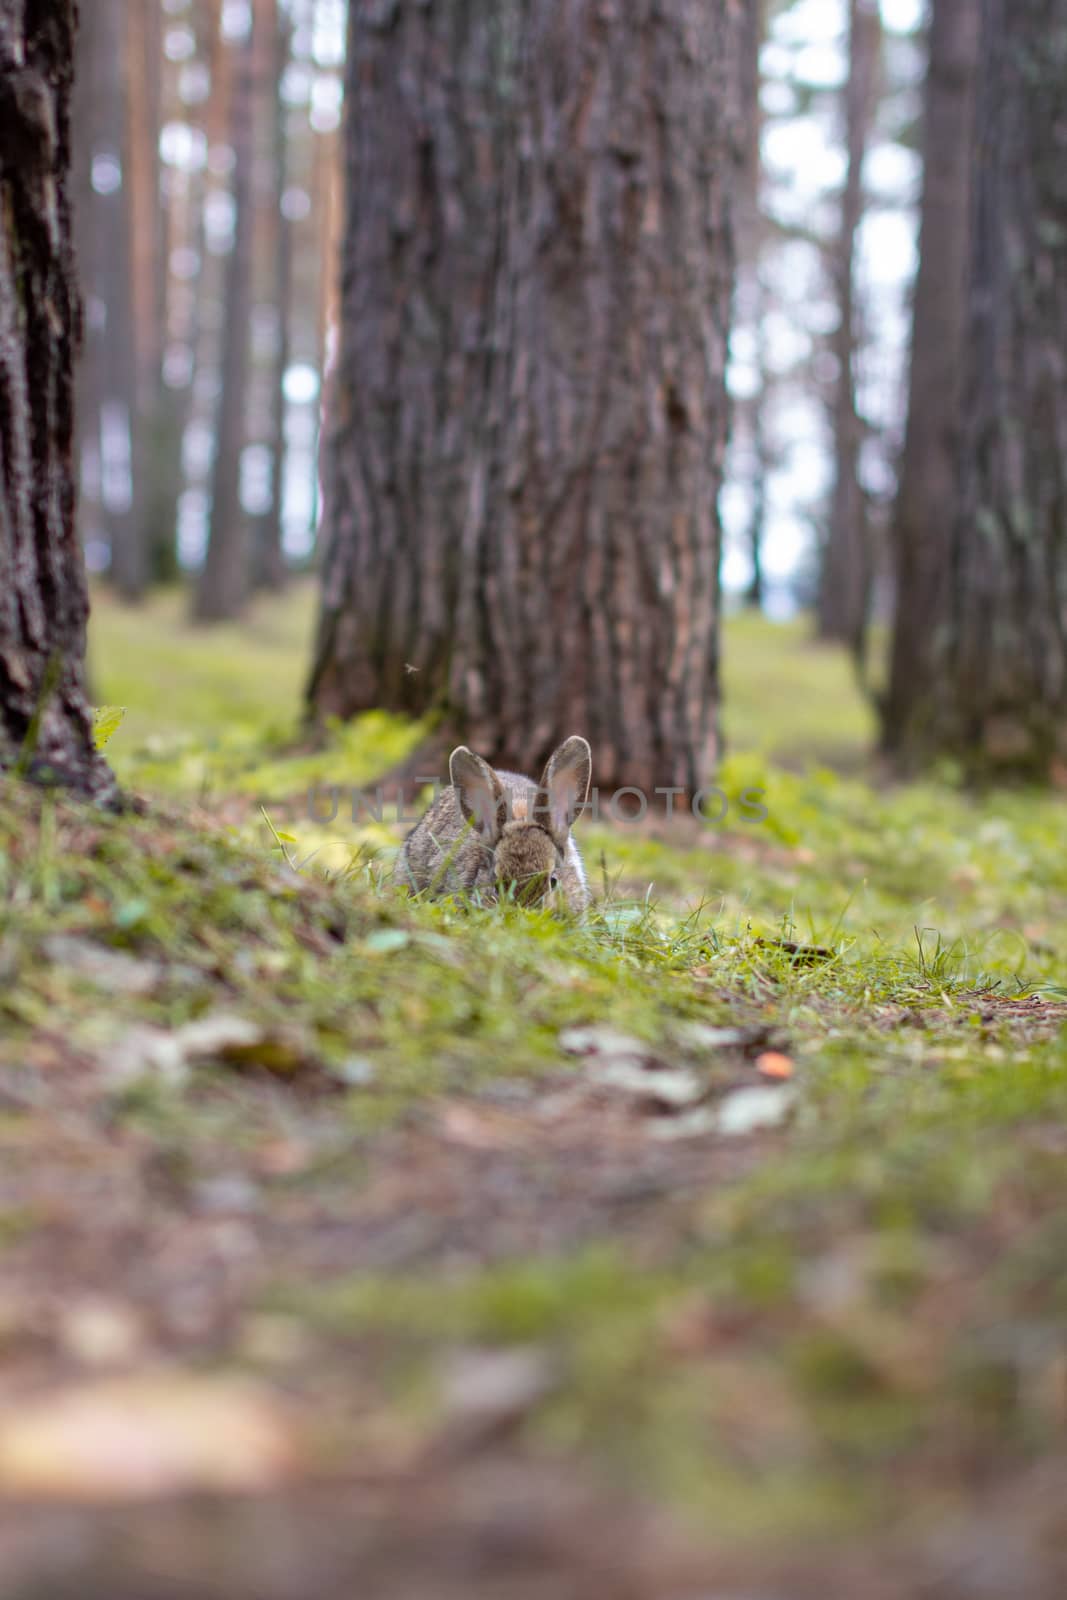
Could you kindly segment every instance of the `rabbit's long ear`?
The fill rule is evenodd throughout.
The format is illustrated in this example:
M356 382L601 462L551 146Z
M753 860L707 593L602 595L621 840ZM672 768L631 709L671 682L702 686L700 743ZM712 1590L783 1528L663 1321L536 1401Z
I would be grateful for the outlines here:
M547 797L549 829L562 848L572 824L588 797L591 780L592 763L591 750L586 739L576 735L569 738L557 748L548 761L541 782L541 787Z
M503 787L498 777L483 759L463 745L452 752L449 765L451 782L457 791L463 815L489 843L495 843L502 828L501 805Z

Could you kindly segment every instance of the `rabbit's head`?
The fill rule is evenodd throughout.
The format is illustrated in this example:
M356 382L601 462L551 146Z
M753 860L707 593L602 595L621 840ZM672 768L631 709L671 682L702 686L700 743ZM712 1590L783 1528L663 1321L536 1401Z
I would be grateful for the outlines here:
M558 890L571 826L588 795L591 776L591 751L586 739L574 735L557 748L546 765L539 789L504 780L481 758L462 745L450 757L450 775L463 814L493 857L493 879L496 891L528 906L538 905Z

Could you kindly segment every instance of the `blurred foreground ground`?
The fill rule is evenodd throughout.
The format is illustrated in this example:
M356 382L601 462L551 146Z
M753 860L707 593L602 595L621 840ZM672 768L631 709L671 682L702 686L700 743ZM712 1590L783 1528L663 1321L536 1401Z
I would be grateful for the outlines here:
M6 792L0 805L0 1595L132 1600L375 1597L632 1600L927 1600L1059 1600L1067 1590L1067 873L1061 799L1020 793L972 802L941 782L891 790L864 780L869 718L842 662L791 630L741 618L727 630L727 796L765 787L767 822L584 829L602 900L585 927L539 915L410 905L383 882L397 833L386 824L308 819L309 783L364 784L408 751L415 733L371 716L312 753L293 740L312 603L305 592L224 633L187 630L175 599L138 614L99 604L91 645L96 700L128 709L108 748L122 777L151 798L145 815L112 821L37 795Z

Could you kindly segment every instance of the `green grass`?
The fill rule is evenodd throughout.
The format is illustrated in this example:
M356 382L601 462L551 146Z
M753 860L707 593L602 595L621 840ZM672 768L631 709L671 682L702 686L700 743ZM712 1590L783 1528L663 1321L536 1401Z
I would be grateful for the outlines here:
M819 644L814 637L810 619L804 616L785 623L771 623L758 614L745 612L726 619L722 657L724 737L728 751L755 751L784 766L802 769L818 763L849 771L865 766L876 736L876 719L872 707L859 688L842 652Z
M406 754L403 730L376 716L338 734L331 765L316 758L299 769L273 763L269 753L290 743L299 723L314 625L315 587L301 582L283 596L258 599L245 622L216 628L199 628L189 620L186 595L175 589L136 609L120 605L104 590L96 591L90 634L90 673L96 703L127 707L124 731L111 752L120 777L186 793L241 783L245 791L274 795L286 780L312 781L325 771L342 783L364 783L374 776L374 757ZM728 620L725 631L723 732L729 752L748 753L794 769L822 764L852 771L864 765L874 737L874 716L838 652L815 644L807 619L777 625L743 613Z
M456 1350L535 1345L553 1380L522 1426L530 1449L567 1456L685 1510L697 1525L759 1540L833 1533L967 1501L981 1480L1008 1479L1056 1449L1067 1320L1061 1265L1067 1240L1067 1051L1058 1008L1067 998L1067 866L1060 799L1024 791L973 799L942 783L879 788L861 778L872 722L841 657L811 645L803 628L737 618L726 629L727 795L761 787L768 819L716 828L584 827L582 837L601 902L582 924L540 914L407 902L387 882L397 831L385 825L311 822L301 797L310 781L365 782L409 749L418 732L381 716L365 718L312 755L285 753L297 719L312 600L303 590L218 633L189 629L174 596L134 613L100 598L91 636L95 696L129 711L108 747L122 778L166 798L142 817L108 819L30 792L8 791L0 808L0 1065L27 1117L40 1116L34 1061L72 1058L100 1077L107 1122L171 1172L270 1173L278 1143L304 1154L263 1181L265 1214L285 1220L268 1274L233 1320L227 1359L243 1360L242 1316L292 1326L339 1388L371 1373L397 1426L432 1430L443 1405L442 1361ZM699 1027L752 1029L792 1056L797 1105L787 1124L751 1139L667 1142L638 1117L621 1131L611 1099L589 1098L564 1036L573 1027L622 1030L674 1069L704 1075L713 1096L757 1082L751 1051L714 1048ZM135 1025L167 1032L221 1014L253 1020L260 1036L252 1049L212 1048L177 1074L108 1075ZM0 1226L0 1253L32 1247L36 1216L19 1207ZM477 1119L458 1157L434 1120L461 1106ZM427 1241L388 1266L394 1207ZM100 949L155 974L144 993L98 962ZM18 1115L0 1123L0 1152L25 1148ZM556 1094L578 1094L572 1119L550 1120ZM188 808L189 796L212 799L227 825ZM817 960L783 947L782 939L824 948Z
M246 621L211 628L198 626L190 620L188 596L179 588L157 594L144 606L124 606L103 589L94 591L88 669L96 702L123 705L127 710L123 742L114 747L119 766L126 752L150 741L194 740L206 746L231 729L247 727L262 735L289 736L298 720L314 626L314 590L303 584L284 596L259 599Z

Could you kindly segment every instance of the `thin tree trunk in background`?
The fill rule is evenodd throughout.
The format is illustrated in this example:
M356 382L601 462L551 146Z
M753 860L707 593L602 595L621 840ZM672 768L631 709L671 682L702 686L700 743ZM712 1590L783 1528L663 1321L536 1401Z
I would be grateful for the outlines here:
M131 300L128 309L135 327L138 374L137 402L142 414L154 405L162 358L162 325L158 300L157 262L162 247L160 228L159 142L161 101L160 67L161 45L158 35L159 7L150 0L124 0L126 69L128 83L126 133L128 156L127 177L131 218Z
M932 747L956 753L973 776L1021 775L1042 780L1067 773L1067 267L1067 119L1064 115L1064 78L1067 67L1067 0L985 0L976 125L976 198L968 311L959 487L934 680Z
M762 283L758 258L754 265L753 284L754 293L756 364L759 375L759 389L751 403L751 423L753 456L752 495L748 528L748 544L751 567L751 577L744 596L745 604L754 610L762 610L766 597L763 564L763 553L767 522L768 484L774 462L768 430L768 343L765 328L767 296Z
M344 181L340 163L331 147L333 141L320 137L315 140L312 176L312 210L317 222L319 278L315 299L318 321L315 349L322 380L319 435L317 453L319 470L316 476L311 525L313 530L319 529L323 505L329 501L326 488L332 454L329 436L329 424L332 413L328 408L338 356L333 340L340 335L341 309L341 273L336 269L342 251L345 223Z
M218 406L209 531L205 562L195 593L194 616L202 622L233 618L240 610L248 595L250 554L248 532L240 497L241 456L246 440L246 393L250 362L250 333L253 231L252 179L255 150L255 12L248 33L238 47L239 57L232 83L230 142L234 154L233 193L235 223L233 245L226 264L223 316L221 390Z
M181 439L174 434L173 406L161 380L166 322L166 241L159 148L162 119L162 60L161 11L157 0L126 0L129 89L128 113L132 230L133 318L136 336L138 426L134 430L134 483L149 580L166 581L176 576L175 523L168 486L172 476L171 458L181 450Z
M135 244L131 148L127 110L130 91L126 37L126 0L93 0L100 9L100 73L97 90L101 97L103 153L117 161L118 171L106 189L95 193L93 224L100 232L102 256L98 289L108 309L102 343L102 488L111 548L110 576L119 593L128 601L141 597L148 583L147 547L137 501L135 472L139 454L138 362L137 358L133 258Z
M733 400L733 438L745 440L750 458L748 481L751 492L746 536L752 573L744 594L744 604L759 611L764 604L763 553L767 506L767 482L771 468L766 412L768 403L766 319L767 299L762 280L765 223L761 202L763 116L760 103L761 76L760 55L765 33L764 0L743 0L737 19L738 68L733 77L739 91L735 117L741 140L742 175L735 212L737 241L736 319L752 333L758 386L756 392L743 401Z
M100 8L82 7L77 34L75 72L72 100L73 196L73 229L83 295L84 334L77 362L75 478L79 494L79 529L84 541L106 540L107 534L101 496L100 468L102 359L100 329L93 324L99 313L99 258L103 244L96 221L92 166L102 100L99 81L100 33Z
M257 586L278 590L285 584L286 566L283 545L283 500L286 445L284 381L291 361L291 309L293 254L292 227L282 208L288 182L288 151L287 108L281 96L282 78L289 59L290 25L277 0L272 0L272 21L273 57L271 79L272 184L270 193L273 223L273 301L277 316L275 349L271 379L271 427L270 448L271 504L268 513L257 521Z
M486 13L455 5L444 18L409 0L396 8L388 31L352 7L342 342L333 409L323 613L310 697L317 712L348 715L372 705L445 712L448 727L488 756L534 771L560 737L579 730L593 741L598 783L699 789L717 757L718 496L726 435L725 373L732 266L727 194L736 157L725 85L731 54L726 0L694 8L679 1L613 10L582 0L562 11L549 0L526 0Z
M876 100L881 34L877 0L849 0L849 73L845 91L846 137L848 164L833 266L839 321L833 344L838 366L833 416L835 470L826 546L823 553L818 606L818 631L821 639L843 642L861 659L868 616L872 569L867 503L859 475L864 426L857 410L855 365L860 333L856 291L857 237L864 210L863 169Z
M168 238L168 254L177 242L194 253L197 265L193 282L168 283L168 339L190 351L188 382L174 386L162 385L161 434L167 442L153 487L157 503L155 527L171 530L177 576L177 535L181 498L187 487L183 448L187 430L197 410L198 379L212 378L216 370L217 334L206 327L208 306L214 306L216 263L207 250L207 206L210 190L207 168L189 174L188 210L178 238ZM197 55L209 69L209 96L200 114L209 152L226 144L231 84L230 52L220 37L220 0L196 0L189 20L197 41Z
M113 778L93 746L83 667L88 599L82 555L75 528L74 431L74 361L81 330L69 201L71 151L70 114L76 12L70 0L55 0L49 7L33 7L28 25L22 7L0 9L0 593L0 767L61 784L105 801L117 798Z
M945 609L950 546L957 505L956 461L959 435L970 240L975 86L978 67L982 0L936 0L930 28L922 145L924 169L919 264L914 303L907 426L893 523L896 599L888 690L882 708L882 747L897 758L926 736L940 616Z

